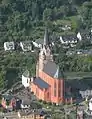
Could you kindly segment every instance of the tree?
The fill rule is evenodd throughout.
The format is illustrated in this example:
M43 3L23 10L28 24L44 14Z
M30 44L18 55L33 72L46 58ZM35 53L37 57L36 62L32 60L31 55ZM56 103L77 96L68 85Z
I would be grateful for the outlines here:
M48 21L51 20L52 12L53 11L49 8L46 8L43 13L43 19L44 21Z

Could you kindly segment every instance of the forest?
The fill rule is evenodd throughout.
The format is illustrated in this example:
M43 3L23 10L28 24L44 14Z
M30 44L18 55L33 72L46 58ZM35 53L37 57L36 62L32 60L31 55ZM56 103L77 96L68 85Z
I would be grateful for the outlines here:
M47 26L50 31L50 33L51 37L54 32L54 38L56 41L57 39L55 36L58 36L62 34L75 34L77 31L82 30L88 30L92 28L92 0L0 0L0 56L0 87L3 88L6 86L6 75L8 71L12 70L12 68L16 70L16 72L19 72L17 77L18 78L11 78L14 79L13 84L16 80L18 81L19 80L18 76L22 74L25 69L26 69L30 70L30 74L34 76L35 72L36 56L31 54L32 53L27 53L26 55L19 52L10 53L6 53L3 49L3 43L7 41L11 41L18 42L26 40L33 40L35 41L36 39L43 38L44 32L45 27ZM75 56L70 57L66 57L64 49L62 49L62 47L58 48L58 43L57 41L53 51L60 54L55 58L56 64L57 62L60 66L61 70L66 71L92 71L92 56L86 57L87 58ZM71 26L71 31L62 31L61 27L67 24Z

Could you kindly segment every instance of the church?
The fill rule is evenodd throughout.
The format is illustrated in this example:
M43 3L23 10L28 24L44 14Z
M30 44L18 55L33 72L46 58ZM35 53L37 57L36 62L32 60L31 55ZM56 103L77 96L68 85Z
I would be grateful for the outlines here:
M36 70L36 77L31 79L31 91L34 92L34 96L35 94L37 98L47 102L50 102L58 104L63 102L64 100L64 81L62 73L59 68L59 66L55 63L53 59L53 55L51 51L50 45L49 44L49 40L48 29L46 29L45 32L44 38L44 42L41 49L40 48L39 56L39 60L37 61Z

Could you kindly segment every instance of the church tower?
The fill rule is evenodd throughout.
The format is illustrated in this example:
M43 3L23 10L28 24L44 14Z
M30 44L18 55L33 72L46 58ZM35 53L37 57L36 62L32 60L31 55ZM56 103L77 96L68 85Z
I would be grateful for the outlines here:
M53 57L50 46L49 37L48 29L46 27L45 32L44 38L43 49L44 52L45 54L47 62L48 60L53 61Z
M46 46L48 46L49 42L49 37L48 30L49 29L45 28L44 41L43 45Z
M42 71L44 67L44 62L46 58L45 54L42 48L39 54L39 70L41 70Z
M47 61L53 61L53 55L52 56L51 50L49 45L49 34L48 34L48 29L47 28L45 29L44 40L43 44L40 50L40 53L39 53L39 62L37 63L37 69L36 70L38 70L39 67L39 71L42 71L43 70L44 66L46 64ZM38 73L35 74L38 75ZM38 67L38 66L40 66ZM36 72L37 72L37 71Z

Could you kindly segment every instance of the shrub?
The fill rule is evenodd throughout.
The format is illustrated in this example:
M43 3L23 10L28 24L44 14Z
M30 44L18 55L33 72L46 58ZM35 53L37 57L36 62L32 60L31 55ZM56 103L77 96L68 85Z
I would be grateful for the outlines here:
M47 102L45 101L43 101L43 104L47 104Z
M53 103L54 106L56 106L56 103Z
M42 102L41 98L39 101L40 102Z
M52 103L50 102L48 102L48 105L52 105Z

